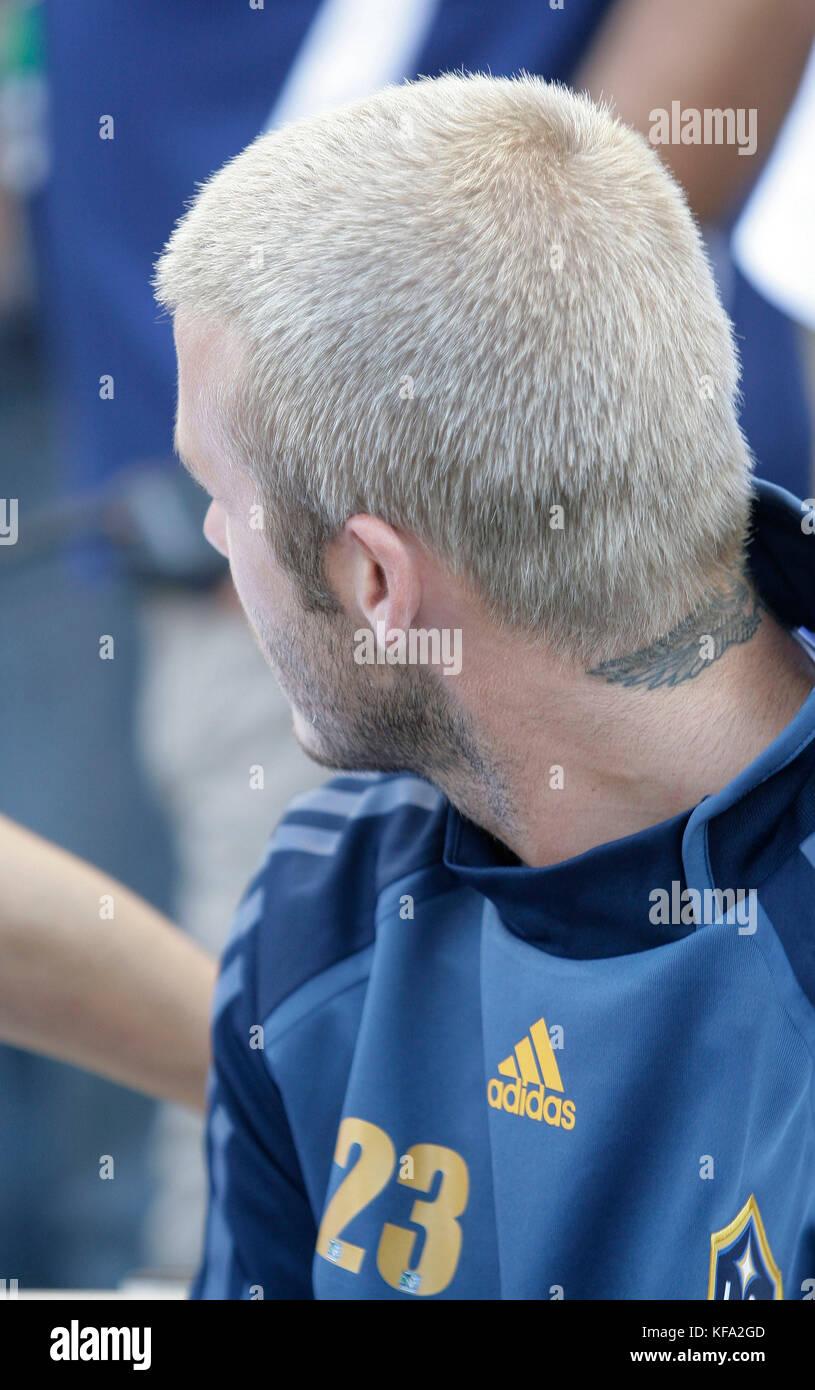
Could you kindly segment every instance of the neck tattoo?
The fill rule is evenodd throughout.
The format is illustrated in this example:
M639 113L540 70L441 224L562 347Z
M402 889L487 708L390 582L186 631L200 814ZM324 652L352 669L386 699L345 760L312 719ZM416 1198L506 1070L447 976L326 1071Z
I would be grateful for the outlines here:
M587 673L611 683L629 687L646 685L648 689L676 685L699 676L731 646L749 641L755 634L761 621L762 604L742 581L736 581L726 590L720 591L701 609L686 619L668 634L647 647L630 654L604 662Z

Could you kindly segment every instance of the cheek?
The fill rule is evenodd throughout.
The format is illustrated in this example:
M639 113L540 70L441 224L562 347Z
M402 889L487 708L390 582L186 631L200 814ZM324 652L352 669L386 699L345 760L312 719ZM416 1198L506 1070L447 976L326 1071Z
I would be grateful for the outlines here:
M267 620L279 611L283 597L279 590L276 568L271 560L266 542L262 535L231 514L224 516L224 531L232 579L239 598L251 621Z

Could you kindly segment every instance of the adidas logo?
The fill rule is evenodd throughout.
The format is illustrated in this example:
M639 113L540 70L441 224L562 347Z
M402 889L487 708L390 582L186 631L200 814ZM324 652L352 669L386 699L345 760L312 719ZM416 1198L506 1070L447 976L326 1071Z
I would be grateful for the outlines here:
M515 1046L514 1053L498 1064L497 1071L505 1080L494 1078L487 1083L487 1098L490 1106L514 1115L523 1116L568 1130L574 1129L575 1120L575 1102L561 1098L564 1088L544 1018L542 1017L529 1028L529 1033Z

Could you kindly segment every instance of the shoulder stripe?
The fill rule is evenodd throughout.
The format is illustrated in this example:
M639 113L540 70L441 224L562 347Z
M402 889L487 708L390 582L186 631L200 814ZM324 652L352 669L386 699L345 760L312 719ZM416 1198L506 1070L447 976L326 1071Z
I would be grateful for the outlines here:
M210 1183L211 1193L207 1220L206 1259L205 1272L198 1297L205 1300L226 1299L229 1292L229 1281L234 1253L234 1244L225 1210L225 1201L228 1178L227 1146L234 1131L234 1126L224 1107L218 1104L212 1113L208 1124L210 1148Z
M262 919L264 903L264 892L261 884L252 890L238 906L233 919L228 943L229 947L236 941L243 936Z
M240 994L243 987L243 981L244 973L243 969L244 957L243 953L237 953L221 971L218 976L212 1000L211 1013L211 1020L213 1024L227 1006Z
M240 914L243 936L232 937L234 952L253 952L247 963L245 988L251 987L258 1021L271 1016L291 995L341 962L355 957L374 941L376 901L389 884L440 861L447 804L443 795L423 779L412 775L378 774L375 781L345 775L296 798L268 842L265 858ZM314 985L318 990L344 987L327 981ZM291 1008L304 1007L299 1000Z
M282 851L295 851L319 855L333 855L337 850L341 837L341 832L337 830L330 830L283 821L275 832L270 843L266 863L272 854Z
M283 818L270 839L261 868L261 872L278 853L298 852L316 855L333 856L341 846L342 830L302 822L297 817L305 814L324 815L340 821L345 825L363 818L386 816L403 807L414 807L430 811L437 810L443 799L441 793L422 779L410 776L396 776L372 785L363 783L358 790L346 790L330 785L300 794L291 801Z
M296 796L289 805L283 824L292 812L312 812L337 816L347 820L367 816L385 815L400 806L407 805L433 810L437 808L442 798L441 793L422 779L410 776L399 776L373 785L364 783L357 791L340 790L330 785Z
M815 832L804 840L800 846L800 850L813 867L815 867Z

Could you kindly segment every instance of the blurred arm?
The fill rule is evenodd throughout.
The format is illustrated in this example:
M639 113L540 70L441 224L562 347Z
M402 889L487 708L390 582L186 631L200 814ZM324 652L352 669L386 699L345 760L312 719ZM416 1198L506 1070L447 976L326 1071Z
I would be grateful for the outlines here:
M685 189L694 214L703 222L721 218L754 179L770 150L799 84L815 35L815 0L676 0L618 0L572 82L576 90L588 90L594 98L609 97L621 118L647 135L652 108L671 109L671 102L678 99L683 109L757 109L757 151L752 157L739 156L738 145L699 145L667 144L654 146Z
M142 899L96 869L0 815L0 1040L84 1067L137 1090L199 1110L205 1109L205 1083L210 1058L209 1011L217 963ZM100 901L111 894L114 919L100 918Z

